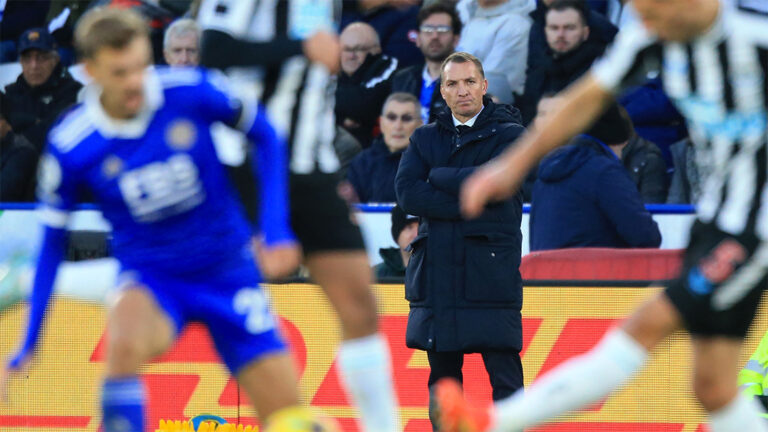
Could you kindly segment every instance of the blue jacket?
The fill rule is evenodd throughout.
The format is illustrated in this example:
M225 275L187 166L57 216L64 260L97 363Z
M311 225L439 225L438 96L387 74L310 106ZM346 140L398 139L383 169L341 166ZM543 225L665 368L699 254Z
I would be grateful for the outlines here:
M534 186L530 220L530 247L531 251L581 247L604 247L627 248L658 247L662 240L657 224L645 208L639 192L619 160L607 149L593 139L581 136L572 144L559 149L541 161L538 173L538 178Z
M496 349L520 350L522 345L521 326L522 284L520 275L522 198L519 194L507 200L490 205L478 219L464 221L459 212L458 194L462 182L478 166L498 155L523 132L519 113L515 108L488 101L472 129L459 136L447 109L440 112L435 122L421 127L414 132L401 160L395 183L398 202L404 211L420 217L418 236L411 244L412 254L406 270L405 297L411 303L405 342L409 347L437 351L461 351L468 352Z
M391 153L380 136L374 140L371 146L355 156L349 167L347 176L355 191L360 202L396 202L394 181L403 151Z

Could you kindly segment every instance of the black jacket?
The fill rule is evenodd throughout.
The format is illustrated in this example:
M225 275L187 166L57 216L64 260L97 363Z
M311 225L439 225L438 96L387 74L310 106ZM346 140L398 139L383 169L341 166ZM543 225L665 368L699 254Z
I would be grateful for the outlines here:
M393 282L397 279L403 280L405 273L405 269L399 248L394 247L392 248L379 248L379 254L384 261L373 267L376 280L380 281L385 280L389 282Z
M34 201L35 197L34 191L36 170L39 157L39 153L27 139L10 131L0 142L0 202L27 202Z
M340 73L336 90L336 97L335 112L337 124L344 126L344 119L350 119L357 123L358 127L347 129L361 144L365 149L369 146L373 137L373 132L385 100L390 93L391 81L398 64L396 59L380 55L368 55L362 65L350 76L343 72Z
M540 1L536 9L530 15L533 21L529 37L529 45L525 89L520 101L516 106L520 107L524 122L527 125L535 117L537 104L542 94L551 91L558 91L583 74L595 58L600 55L613 40L619 29L604 17L598 13L591 10L587 21L591 32L582 47L586 46L589 55L584 57L591 57L585 69L582 59L577 59L576 63L582 63L570 75L563 75L562 71L575 68L571 65L563 65L574 61L561 62L560 73L556 72L555 82L550 82L547 76L553 61L552 52L547 44L545 32L545 22L547 7ZM563 80L563 78L570 78L570 80Z
M347 173L347 177L354 189L360 202L396 202L394 180L403 151L398 151L392 154L386 145L382 137L377 137L371 146L360 153L351 161Z
M666 203L668 188L668 178L666 164L658 146L634 134L627 145L622 151L621 160L631 179L637 187L645 203Z
M404 211L420 217L418 236L411 244L412 254L406 271L405 294L411 305L405 341L409 347L437 351L459 351L470 352L491 349L507 349L520 350L522 345L521 326L522 285L520 276L522 199L520 195L491 205L475 220L463 220L459 212L458 195L461 183L477 167L498 155L523 132L518 111L512 106L495 104L486 98L485 107L470 130L459 137L448 109L439 112L435 123L420 127L415 131L401 161L396 180L397 201Z
M58 116L68 107L76 102L77 95L82 85L73 79L66 69L59 64L46 82L36 87L30 87L21 74L15 83L6 86L2 110L4 116L12 127L14 132L25 136L36 148L40 152L44 147L46 135Z
M393 78L392 83L392 92L404 92L409 93L420 99L421 95L423 79L422 78L425 63L406 68L396 73ZM442 109L446 107L446 103L440 92L440 78L438 78L435 85L431 98L428 123L434 122L437 115Z
M660 246L661 237L657 224L643 205L639 192L614 154L591 138L581 136L568 145L553 152L541 161L534 189L530 217L530 251L582 247L647 248Z

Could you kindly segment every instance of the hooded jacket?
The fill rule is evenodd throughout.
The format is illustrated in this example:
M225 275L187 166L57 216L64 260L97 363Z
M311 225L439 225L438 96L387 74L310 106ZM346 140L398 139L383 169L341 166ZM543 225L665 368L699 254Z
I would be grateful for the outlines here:
M466 51L479 58L487 75L496 74L506 76L510 91L519 95L523 92L526 75L526 66L525 62L528 52L529 33L532 21L529 16L536 6L534 0L511 0L491 8L482 8L478 5L477 0L461 0L457 5L457 10L464 25L457 51Z
M621 163L611 151L593 139L585 136L575 138L574 143L557 150L542 160L538 172L538 178L534 186L530 218L530 251L582 247L651 248L660 246L661 238L658 226L644 206L640 194Z
M398 202L405 212L420 217L418 234L410 246L412 254L406 270L405 297L411 303L406 335L406 343L409 347L437 351L520 350L522 345L521 325L522 285L520 274L522 200L520 195L491 205L476 219L464 221L459 212L458 194L462 181L479 166L498 155L523 132L518 111L512 106L495 104L486 98L485 106L471 129L460 135L454 126L451 113L446 109L439 113L435 122L421 127L414 132L409 146L403 154L395 182Z

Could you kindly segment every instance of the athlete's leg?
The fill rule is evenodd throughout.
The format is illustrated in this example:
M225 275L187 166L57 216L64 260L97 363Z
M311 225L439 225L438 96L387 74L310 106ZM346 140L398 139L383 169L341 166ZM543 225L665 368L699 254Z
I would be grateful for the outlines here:
M701 404L710 414L710 429L714 432L742 432L747 430L758 432L768 430L764 419L759 416L763 413L760 404L739 394L737 382L737 377L740 366L740 354L743 343L741 339L729 337L695 337L693 341L694 355L694 391Z
M384 337L378 333L377 322L377 303L370 287L371 273L367 257L363 249L351 251L325 251L313 253L307 256L306 264L314 281L322 286L341 321L344 339L339 350L339 368L346 387L360 411L364 430L371 432L392 432L399 429L397 405L392 382L389 346Z
M314 281L322 287L338 315L342 325L343 339L347 340L356 339L372 335L377 332L377 304L370 287L372 275L367 256L364 250L352 251L329 251L315 252L307 257L306 264Z
M509 398L496 402L491 413L490 426L493 431L518 431L547 421L567 412L578 409L600 400L627 381L643 366L649 350L668 335L682 326L681 317L663 292L642 304L620 327L609 332L598 345L585 354L575 357L560 365L539 379L524 391L519 391ZM473 430L481 429L490 422L483 418L483 413L468 409L453 384L448 383L440 385L438 397L441 405L442 420L446 423L444 430L468 429Z
M237 375L238 381L246 392L261 418L267 420L276 412L284 408L300 406L300 399L297 384L298 380L295 370L294 363L290 355L282 350L263 356L243 367Z
M166 350L173 341L175 334L175 327L170 319L159 306L150 292L144 286L133 285L123 290L118 296L108 315L107 371L102 394L103 424L105 432L122 431L145 431L144 418L144 410L145 398L143 385L137 375L139 367L145 362Z

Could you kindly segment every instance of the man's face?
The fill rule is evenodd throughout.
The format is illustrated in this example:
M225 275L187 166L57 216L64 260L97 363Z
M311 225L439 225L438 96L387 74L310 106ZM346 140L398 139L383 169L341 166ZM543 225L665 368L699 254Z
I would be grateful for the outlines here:
M341 33L340 38L340 42L342 51L341 56L341 66L343 71L348 75L352 75L363 63L369 54L377 54L381 52L380 46L376 40L376 36L370 28L363 26L352 24Z
M187 32L185 33L177 34L169 38L168 44L164 50L164 57L168 65L173 66L198 66L200 61L199 52L199 41L196 32Z
M434 13L422 22L417 38L417 44L426 59L432 61L441 62L449 55L453 53L459 41L459 35L454 34L450 15L443 13Z
M473 62L458 63L454 62L450 62L445 67L442 74L442 80L440 89L441 93L452 113L461 120L473 118L482 109L482 99L487 90L487 81L481 76L480 72Z
M417 235L418 231L418 220L414 219L414 220L408 222L405 227L401 232L398 237L398 241L397 242L400 249L404 251L410 243L414 240Z
M23 52L20 56L20 61L22 68L22 75L24 79L31 87L35 87L44 83L48 80L59 61L58 54L54 51L43 51L36 49L30 49Z
M686 41L697 35L698 30L696 26L698 19L697 12L702 10L698 5L710 0L633 0L633 5L645 27L664 40L675 41Z
M391 101L384 106L382 117L380 117L380 126L384 141L391 152L402 150L408 146L410 137L415 129L422 124L421 118L419 114L419 108L410 102L405 102Z
M118 49L107 47L101 48L92 58L86 59L85 64L86 69L93 78L95 82L103 88L102 103L109 105L119 118L129 118L135 116L140 110L144 103L144 82L146 69L150 63L151 49L147 37L137 37L124 48Z
M574 50L580 46L589 37L589 27L585 25L580 15L576 10L570 8L561 11L551 10L547 13L545 31L548 45L555 53L564 54Z

